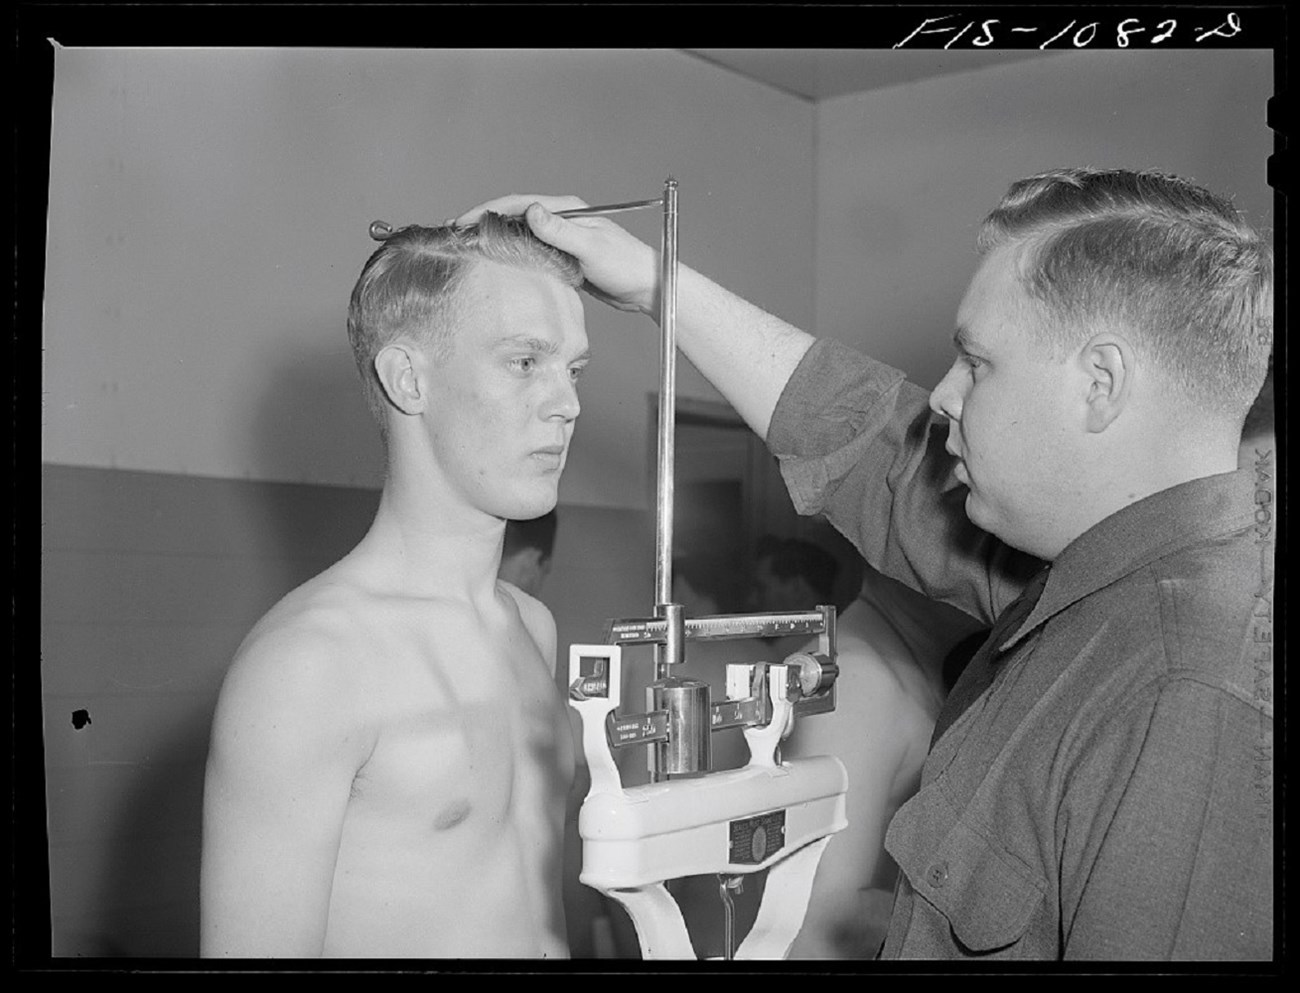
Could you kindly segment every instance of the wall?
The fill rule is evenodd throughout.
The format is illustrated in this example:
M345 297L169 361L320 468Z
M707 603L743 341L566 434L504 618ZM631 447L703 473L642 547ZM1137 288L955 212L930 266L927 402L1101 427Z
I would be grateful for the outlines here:
M951 337L956 308L977 262L973 243L980 222L1014 179L1059 166L1151 168L1182 175L1236 200L1252 224L1271 227L1273 198L1264 172L1274 139L1265 124L1265 101L1273 92L1271 51L1100 52L1070 52L820 102L817 113L817 183L816 326L819 334L838 338L900 368L925 387L933 387L953 360Z

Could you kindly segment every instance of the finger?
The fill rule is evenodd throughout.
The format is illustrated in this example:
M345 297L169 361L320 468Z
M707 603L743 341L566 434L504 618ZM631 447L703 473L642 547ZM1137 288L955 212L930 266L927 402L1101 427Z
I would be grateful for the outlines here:
M534 202L537 198L532 196L513 194L507 196L495 198L478 205L447 223L462 226L477 223L483 214L489 211L507 216L514 216L522 213L530 203Z
M534 200L528 207L525 213L526 220L534 234L555 247L579 256L577 240L583 236L588 227L557 216L543 202ZM555 209L569 209L566 207Z
M477 206L457 217L451 223L461 226L477 223L482 214L489 211L507 216L513 216L523 214L531 203L540 203L552 210L573 209L588 206L586 202L574 196L535 195L531 194L512 194L491 200Z

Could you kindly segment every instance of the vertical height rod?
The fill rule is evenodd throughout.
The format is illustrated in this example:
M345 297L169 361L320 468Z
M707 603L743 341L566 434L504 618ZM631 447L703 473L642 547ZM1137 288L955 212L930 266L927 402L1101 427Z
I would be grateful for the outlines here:
M678 222L676 180L670 177L665 181L663 203L663 228L661 245L660 313L661 339L658 426L656 559L655 590L657 615L666 616L664 608L672 602L672 556L673 552L676 363L677 232ZM668 638L668 645L656 647L656 679L667 678L670 666L681 663L681 639Z

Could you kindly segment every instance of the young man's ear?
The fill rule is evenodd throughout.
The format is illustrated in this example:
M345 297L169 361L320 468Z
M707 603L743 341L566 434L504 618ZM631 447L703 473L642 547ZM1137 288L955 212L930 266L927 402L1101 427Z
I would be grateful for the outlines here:
M1080 352L1079 360L1087 390L1085 420L1088 431L1098 433L1104 431L1120 415L1130 398L1136 366L1136 356L1127 340L1112 333L1094 335Z
M407 343L393 343L382 348L374 358L374 365L380 384L391 403L405 414L412 415L419 414L426 408L427 398L422 379L422 367L419 361L419 354Z

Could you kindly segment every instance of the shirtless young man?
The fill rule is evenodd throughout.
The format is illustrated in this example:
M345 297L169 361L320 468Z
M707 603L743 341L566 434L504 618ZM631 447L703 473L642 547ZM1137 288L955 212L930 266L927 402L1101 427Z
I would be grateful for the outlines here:
M489 215L473 228L406 228L394 234L369 260L351 297L349 335L387 445L387 474L376 519L361 543L337 564L285 597L248 635L227 674L215 715L205 790L201 889L201 953L206 957L566 957L561 868L565 802L575 763L569 721L554 682L555 626L545 606L497 577L506 520L541 516L552 509L579 405L575 384L588 356L578 268L571 258L535 239L520 223Z

